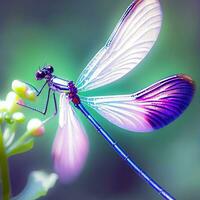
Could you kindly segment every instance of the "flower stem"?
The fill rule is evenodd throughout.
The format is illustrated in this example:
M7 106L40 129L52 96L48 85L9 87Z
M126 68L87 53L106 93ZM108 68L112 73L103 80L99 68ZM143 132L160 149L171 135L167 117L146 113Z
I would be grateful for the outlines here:
M2 192L3 200L8 200L10 199L10 195L11 191L10 186L9 169L7 156L5 150L3 139L2 131L0 127L0 171L2 186Z
M14 151L18 148L19 148L19 146L23 144L30 136L30 133L29 132L25 132L16 142L13 143L15 144L13 144L8 148L6 152L7 156L7 158L8 158L13 155L16 153L13 154Z

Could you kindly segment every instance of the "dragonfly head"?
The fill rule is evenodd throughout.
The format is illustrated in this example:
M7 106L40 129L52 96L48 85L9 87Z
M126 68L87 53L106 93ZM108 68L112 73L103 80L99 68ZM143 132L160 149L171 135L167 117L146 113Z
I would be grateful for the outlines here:
M45 66L41 69L38 70L35 75L36 79L37 80L48 79L52 77L52 73L54 72L54 68L50 65L46 65L48 66Z

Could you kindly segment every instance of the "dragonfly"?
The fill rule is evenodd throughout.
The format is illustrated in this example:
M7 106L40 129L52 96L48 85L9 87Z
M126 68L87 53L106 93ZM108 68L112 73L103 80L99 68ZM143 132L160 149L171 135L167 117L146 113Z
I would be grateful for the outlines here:
M41 89L39 90L30 84L35 90L38 97L46 86L48 89L48 93L45 107L43 111L24 104L22 106L32 109L45 115L48 109L49 99L53 97L55 108L54 117L58 112L58 107L56 99L56 93L60 93L59 112L59 123L52 149L55 170L62 182L69 182L75 179L79 175L85 164L89 149L89 142L84 128L74 110L79 110L88 120L97 131L110 145L123 160L159 194L165 199L170 200L176 199L170 193L163 188L137 165L135 161L125 151L110 135L90 113L85 106L89 106L102 116L113 124L123 129L136 132L150 132L164 127L181 115L191 102L195 89L195 85L192 79L188 75L182 74L177 74L159 81L140 91L133 94L104 96L95 96L91 97L83 96L81 92L92 90L111 83L119 79L125 75L138 65L150 51L157 39L161 28L162 20L162 13L159 0L135 0L130 5L121 18L116 27L104 46L94 57L85 68L80 75L76 82L61 78L55 75L53 66L49 65L44 66L35 73L36 80L44 80L45 82Z

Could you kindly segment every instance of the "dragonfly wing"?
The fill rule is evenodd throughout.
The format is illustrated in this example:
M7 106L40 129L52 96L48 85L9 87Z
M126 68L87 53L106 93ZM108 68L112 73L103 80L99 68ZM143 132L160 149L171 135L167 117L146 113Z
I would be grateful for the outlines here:
M81 171L85 163L87 157L88 151L88 139L84 129L80 123L71 106L68 99L66 99L66 94L61 94L60 99L60 107L59 126L57 132L52 149L52 154L54 162L55 171L59 176L60 180L67 183L74 180L78 175Z
M95 56L86 67L81 74L78 79L77 84L78 89L84 91L94 89L110 83L120 78L126 74L133 69L136 65L140 63L142 59L146 56L152 47L156 40L160 31L161 26L162 16L159 0L135 0L129 7L124 14L116 27L110 37L106 44Z
M186 108L189 104L192 98L194 91L194 84L190 77L183 75L176 75L160 81L141 91L131 95L113 96L89 97L84 97L82 101L86 103L93 108L100 114L114 124L122 128L126 129L130 131L143 132L149 132L163 127L167 125L178 117Z

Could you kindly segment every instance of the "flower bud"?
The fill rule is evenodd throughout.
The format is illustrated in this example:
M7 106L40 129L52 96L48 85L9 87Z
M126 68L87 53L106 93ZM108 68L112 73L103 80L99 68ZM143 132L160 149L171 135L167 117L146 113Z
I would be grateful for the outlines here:
M4 117L5 121L9 124L12 124L14 121L11 116L10 113L4 113Z
M16 104L20 101L20 97L14 92L9 92L7 95L5 104L6 104L7 111L12 113L18 110L19 110L20 106Z
M0 101L0 113L7 112L7 110L6 101Z
M30 100L31 101L35 101L37 96L36 97L36 93L32 90L29 88L26 92L26 99Z
M19 123L23 123L25 121L25 117L23 113L19 112L17 112L12 115L12 119Z
M37 137L38 136L42 136L44 132L45 128L44 130L43 122L41 120L34 118L36 119L31 119L28 123L27 127L27 131L32 135Z
M13 91L19 95L19 96L23 97L27 89L27 88L26 84L20 81L16 80L15 79L12 83L12 87Z
M12 87L13 91L17 94L22 98L32 101L34 101L36 99L36 95L35 91L31 89L28 85L18 80L14 80L12 83Z

